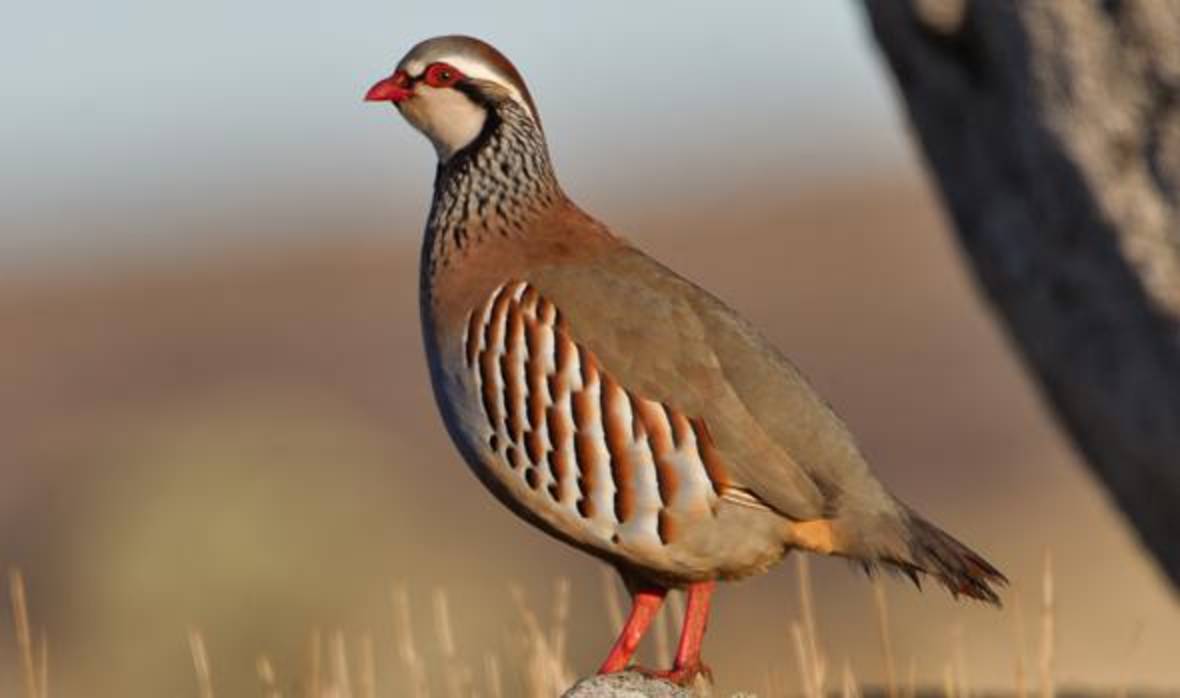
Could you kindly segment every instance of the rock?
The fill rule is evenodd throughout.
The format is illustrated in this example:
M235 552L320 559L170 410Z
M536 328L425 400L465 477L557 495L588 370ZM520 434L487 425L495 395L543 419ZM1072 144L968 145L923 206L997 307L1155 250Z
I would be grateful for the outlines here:
M561 698L708 698L712 695L711 688L706 680L701 677L693 688L681 687L664 680L650 678L637 672L622 672L614 674L602 675L582 679L564 694ZM751 694L734 695L733 698L757 698Z
M636 672L623 672L612 674L595 676L581 680L565 693L562 698L697 698L697 694L664 680L650 678Z

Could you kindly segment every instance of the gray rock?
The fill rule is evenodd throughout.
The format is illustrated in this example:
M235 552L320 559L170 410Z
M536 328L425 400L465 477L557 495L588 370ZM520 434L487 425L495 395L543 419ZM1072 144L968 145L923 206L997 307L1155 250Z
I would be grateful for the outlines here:
M561 698L708 698L713 694L706 679L700 678L692 689L681 687L664 680L650 678L636 672L624 672L614 674L595 676L583 679L564 694ZM740 694L732 698L757 698L751 694Z
M636 672L624 672L612 674L595 676L581 680L565 693L562 698L697 698L698 694L663 680L653 679Z

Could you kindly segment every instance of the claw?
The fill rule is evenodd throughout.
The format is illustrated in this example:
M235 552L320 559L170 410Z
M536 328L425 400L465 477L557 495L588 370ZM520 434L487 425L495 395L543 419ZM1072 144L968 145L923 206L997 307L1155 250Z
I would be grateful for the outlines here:
M713 685L713 676L711 668L699 661L694 664L675 668L668 670L653 670L637 666L631 667L631 669L650 678L665 680L677 685L685 687L693 685L699 677L704 677L709 684Z

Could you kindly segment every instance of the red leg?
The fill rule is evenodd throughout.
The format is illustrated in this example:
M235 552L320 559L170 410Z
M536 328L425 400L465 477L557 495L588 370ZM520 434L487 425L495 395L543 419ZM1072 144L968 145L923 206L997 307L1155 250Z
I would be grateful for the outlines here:
M632 607L628 618L619 636L606 659L599 670L600 674L619 672L626 668L634 654L641 640L662 604L668 590L658 587L644 587L632 593Z
M687 588L687 599L685 617L674 665L671 670L661 671L644 671L649 675L665 679L681 685L690 685L701 673L711 678L711 672L700 660L701 645L706 628L710 606L710 599L715 587L715 581L707 581L690 584Z
M700 659L701 646L706 629L710 608L711 596L715 588L715 580L691 584L688 588L685 618L673 670L698 669L702 666Z

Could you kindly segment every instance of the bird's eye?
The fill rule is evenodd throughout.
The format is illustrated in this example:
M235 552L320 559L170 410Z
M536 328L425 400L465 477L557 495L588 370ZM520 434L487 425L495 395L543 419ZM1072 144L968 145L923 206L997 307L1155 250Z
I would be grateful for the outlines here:
M446 63L433 63L427 69L424 78L425 82L429 85L436 88L449 87L455 84L462 78L462 74L458 70Z

